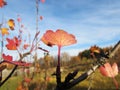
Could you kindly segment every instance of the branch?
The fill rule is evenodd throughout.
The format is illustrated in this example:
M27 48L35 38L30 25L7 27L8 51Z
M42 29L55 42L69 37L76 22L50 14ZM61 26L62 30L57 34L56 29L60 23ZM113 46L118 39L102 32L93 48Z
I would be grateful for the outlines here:
M94 54L97 59L97 60L94 66L89 70L81 75L75 79L73 78L77 75L78 71L79 70L77 70L72 73L70 73L66 76L65 81L58 84L57 85L55 90L67 90L73 87L79 83L83 81L94 72L95 72L97 68L98 68L106 63L106 59L110 58L115 55L115 54L118 50L120 47L120 40L114 47L110 53L111 54L107 54L102 51L102 50L98 53L94 53Z
M94 71L95 73L95 70L101 65L99 64L98 66L98 64L94 66L89 70L81 75L77 78L72 80L72 79L73 78L77 75L78 71L79 70L77 70L70 74L71 73L68 74L64 82L62 83L60 84L62 85L57 86L55 90L67 90L73 87L84 80L88 78L88 76L90 76ZM72 78L71 78L68 79L69 75L71 77L72 76ZM71 80L73 81L70 81Z
M118 50L120 47L120 41L118 41L118 42L111 51L109 57L112 58Z
M0 87L10 78L16 69L17 69L18 65L15 65L15 66L9 75L1 82L0 83Z
M65 84L66 83L70 82L70 80L74 79L74 78L77 74L78 73L78 69L76 70L72 73L70 73L66 76L65 80Z
M31 54L30 50L29 52L27 52L23 54L18 55L20 56L19 62L20 61L25 57L30 54Z
M15 65L15 66L8 76L1 82L0 83L0 87L10 78L17 68L18 66L19 65ZM26 52L28 53L23 53L25 54L21 55L20 56L19 62L20 61L25 57L30 54L30 52Z

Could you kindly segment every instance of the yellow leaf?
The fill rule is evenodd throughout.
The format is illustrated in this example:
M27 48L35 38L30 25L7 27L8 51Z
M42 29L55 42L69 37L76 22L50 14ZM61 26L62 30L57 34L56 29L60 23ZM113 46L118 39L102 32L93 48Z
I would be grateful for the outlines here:
M15 24L13 19L9 19L8 24L10 29L13 30L14 30L14 28Z
M9 28L1 28L1 31L2 35L6 35L4 34L8 35L9 34L8 29Z

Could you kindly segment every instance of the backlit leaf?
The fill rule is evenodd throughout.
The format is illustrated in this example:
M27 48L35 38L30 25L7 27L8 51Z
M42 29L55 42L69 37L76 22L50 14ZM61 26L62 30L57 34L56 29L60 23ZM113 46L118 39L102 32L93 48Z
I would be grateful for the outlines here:
M43 3L46 1L44 0L39 0Z
M31 64L32 63L28 63L21 61L13 61L13 57L9 55L2 54L2 56L4 60L3 62L5 62L16 65L23 66L30 66Z
M99 69L100 71L103 76L114 77L117 75L118 75L118 67L116 63L115 62L112 66L108 63L106 63L106 65L105 63L103 67L102 65Z
M2 57L4 60L12 61L13 59L13 57L9 55L5 55L3 52Z
M21 41L22 40L20 40L16 37L15 37L12 39L6 38L6 39L8 43L6 46L8 50L17 50L17 47L20 45Z
M59 29L55 32L51 31L53 30L48 30L43 36L41 39L43 42L48 44L61 46L65 46L73 44L77 42L74 35L70 34L69 35L66 31Z
M23 48L26 49L31 45L28 44L24 44Z
M8 22L9 27L11 30L15 30L14 29L15 24L13 19L9 19Z
M1 31L2 35L6 35L4 34L8 35L9 34L8 29L9 28L1 28Z
M6 5L7 5L7 1L6 3L5 0L0 0L0 8L1 8Z
M40 20L43 20L43 16L40 16Z

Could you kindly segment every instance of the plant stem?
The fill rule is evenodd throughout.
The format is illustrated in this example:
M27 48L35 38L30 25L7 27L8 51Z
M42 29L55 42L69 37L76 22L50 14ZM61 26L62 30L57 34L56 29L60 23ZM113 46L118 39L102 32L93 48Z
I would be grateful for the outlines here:
M0 87L10 78L17 68L18 66L19 65L15 65L14 67L7 77L1 82L0 83ZM21 56L23 57L19 57L21 58L17 61L22 61L23 58L30 54L28 51L27 53L25 53Z
M115 77L112 77L114 83L116 87L116 90L120 89L119 88L117 80L116 81Z
M61 78L60 65L60 54L61 46L58 46L58 63L56 71L56 74L57 84L58 86L61 82Z
M16 69L17 69L18 65L15 65L15 66L9 75L0 83L0 87L10 78Z

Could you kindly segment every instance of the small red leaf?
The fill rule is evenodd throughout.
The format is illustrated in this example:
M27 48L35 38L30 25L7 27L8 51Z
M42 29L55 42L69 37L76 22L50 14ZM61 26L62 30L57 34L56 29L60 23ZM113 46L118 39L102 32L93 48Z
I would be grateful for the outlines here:
M40 16L40 20L43 20L43 16Z
M9 55L5 55L3 52L2 57L4 60L12 61L13 59L13 57Z
M21 18L19 16L17 19L18 22L21 22Z
M32 81L31 78L26 78L28 77L24 78L24 80L26 83L30 83Z
M24 44L23 48L26 49L31 45L28 44Z
M8 50L17 50L17 47L20 45L21 41L22 40L20 40L16 37L15 37L12 39L6 38L6 39L8 43L6 46Z
M0 0L0 8L1 8L6 5L7 5L7 1L6 3L5 0Z
M43 3L46 1L44 0L39 0Z

